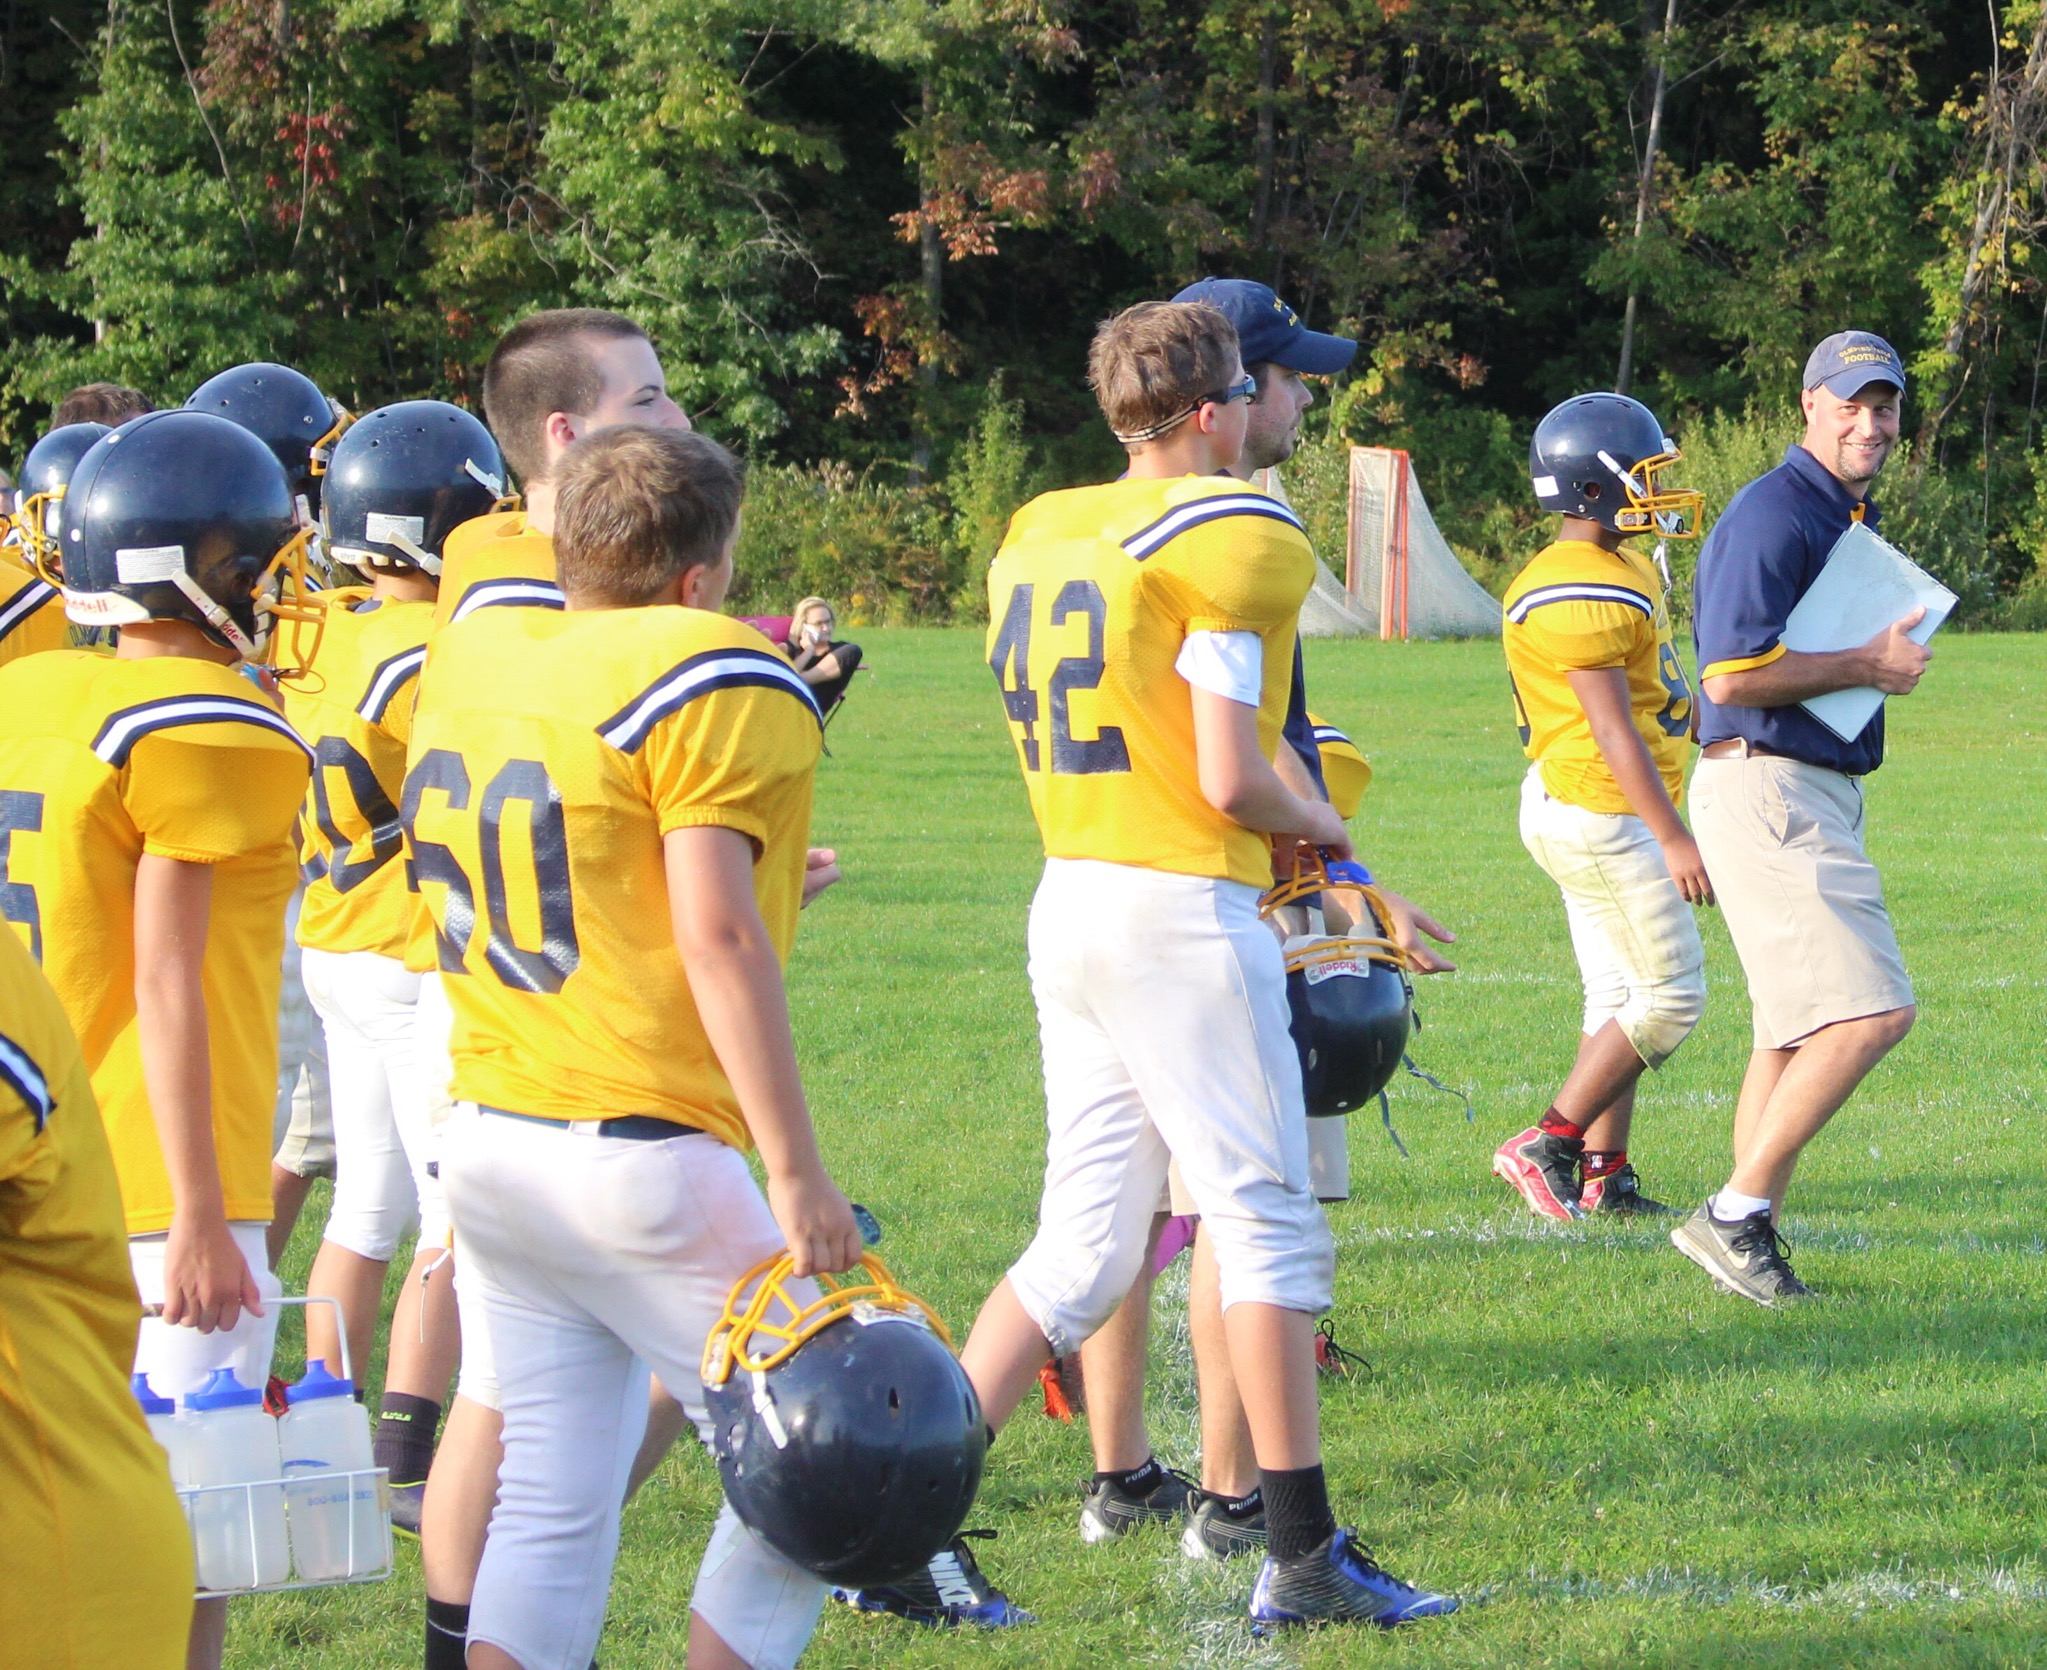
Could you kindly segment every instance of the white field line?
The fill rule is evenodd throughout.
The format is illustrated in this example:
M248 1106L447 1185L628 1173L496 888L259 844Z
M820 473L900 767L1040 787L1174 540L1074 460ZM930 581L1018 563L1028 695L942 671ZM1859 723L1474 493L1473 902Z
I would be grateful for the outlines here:
M1944 1606L2012 1601L2034 1603L2047 1599L2047 1581L2034 1569L1983 1568L1930 1576L1909 1576L1897 1568L1874 1569L1809 1586L1767 1582L1755 1577L1727 1577L1688 1568L1655 1567L1641 1574L1615 1580L1529 1572L1524 1591L1539 1600L1670 1599L1711 1608L1747 1604L1791 1610L1884 1610L1917 1605Z

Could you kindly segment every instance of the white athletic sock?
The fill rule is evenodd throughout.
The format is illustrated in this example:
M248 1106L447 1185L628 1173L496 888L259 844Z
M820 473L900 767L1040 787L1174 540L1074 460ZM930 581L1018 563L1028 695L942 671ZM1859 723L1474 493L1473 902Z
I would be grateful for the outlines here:
M1730 1185L1721 1189L1709 1202L1709 1209L1714 1217L1724 1223L1734 1223L1760 1212L1767 1212L1772 1204L1767 1197L1758 1197L1738 1192Z

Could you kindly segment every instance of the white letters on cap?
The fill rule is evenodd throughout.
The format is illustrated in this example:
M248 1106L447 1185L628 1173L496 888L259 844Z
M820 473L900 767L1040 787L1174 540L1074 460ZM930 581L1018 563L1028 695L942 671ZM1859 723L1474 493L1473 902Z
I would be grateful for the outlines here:
M138 548L118 548L115 554L118 577L121 583L135 585L169 582L185 571L185 553L182 545L173 545Z

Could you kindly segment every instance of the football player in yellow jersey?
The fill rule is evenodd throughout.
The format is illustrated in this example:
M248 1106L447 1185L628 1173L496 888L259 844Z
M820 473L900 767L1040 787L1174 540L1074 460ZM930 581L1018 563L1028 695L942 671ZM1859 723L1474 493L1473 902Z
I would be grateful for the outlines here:
M325 629L312 675L286 687L286 713L314 751L314 771L301 822L301 868L308 884L296 926L306 990L325 1030L334 1114L336 1174L333 1202L307 1291L340 1302L358 1379L367 1381L386 1270L405 1230L418 1225L418 1249L396 1305L376 1434L377 1464L390 1469L395 1519L415 1533L435 1432L459 1351L446 1210L433 1161L427 1102L413 1041L420 980L403 962L415 901L405 884L399 812L407 746L445 538L453 528L487 511L502 497L502 460L480 421L443 401L412 401L378 409L356 422L338 442L323 485L322 518L329 555L368 578L368 587L328 592ZM308 1316L309 1350L340 1373L341 1356L326 1311Z
M494 598L519 601L521 587L551 586L556 578L552 535L557 475L567 449L580 437L620 424L689 430L690 418L668 394L665 371L644 329L622 315L599 309L560 309L533 314L505 332L486 366L483 388L484 414L525 499L523 510L496 512L459 529L447 543L435 623L445 626L458 612Z
M1691 906L1712 903L1712 888L1696 844L1677 811L1692 750L1692 695L1672 635L1659 564L1627 542L1638 537L1693 538L1703 500L1698 493L1666 488L1659 478L1679 457L1653 412L1627 397L1599 392L1565 401L1542 420L1531 443L1531 473L1538 503L1562 517L1557 537L1518 574L1505 594L1503 634L1520 739L1532 764L1523 782L1520 823L1524 844L1561 891L1586 994L1582 1033L1574 1066L1540 1121L1499 1146L1492 1167L1538 1214L1565 1220L1590 1212L1658 1214L1666 1208L1642 1194L1627 1152L1637 1079L1675 1053L1703 1013L1705 956Z
M786 1242L802 1273L847 1268L860 1248L852 1211L819 1162L795 1066L780 975L804 889L807 823L822 724L806 685L755 631L714 614L730 579L740 497L738 466L712 441L672 430L623 427L584 440L564 467L556 528L567 610L482 609L438 636L423 680L403 807L418 885L432 912L453 1025L455 1108L442 1161L466 1276L481 1292L500 1382L505 1441L499 1498L466 1626L471 1670L585 1664L597 1642L617 1541L618 1495L638 1441L646 1364L703 1419L696 1356L734 1280ZM722 1512L693 1595L689 1661L696 1666L791 1666L813 1630L824 1587L761 1543ZM757 1146L768 1174L765 1201L747 1172L744 1148Z
M76 423L53 428L32 447L23 465L19 504L7 521L5 550L15 561L0 566L0 665L25 655L68 647L69 634L59 590L62 560L58 549L66 488L79 461L108 429L99 423Z
M139 1308L114 1169L78 1042L54 994L15 935L0 933L0 1549L0 1659L50 1670L179 1670L185 1663L194 1584L191 1543L162 1452L146 1428L129 1379Z
M247 431L206 413L164 412L137 419L95 444L71 480L63 526L66 611L74 622L119 628L116 654L62 651L0 668L0 822L6 867L0 909L42 964L78 1034L111 1142L138 1288L163 1315L143 1323L134 1361L161 1396L186 1396L222 1367L257 1388L267 1380L274 1320L261 1305L276 1289L264 1253L285 907L294 876L289 832L308 783L309 752L263 688L236 669L264 654L273 621L306 611L278 597L281 574L299 566L306 538L280 465ZM225 1629L225 1601L207 1600L193 1612L191 1662L217 1665Z
M1019 511L990 571L990 655L1048 858L1028 935L1047 1083L1048 1165L1038 1234L985 1304L961 1356L992 1424L1003 1424L1048 1357L1074 1350L1116 1310L1138 1272L1171 1155L1214 1243L1229 1354L1249 1424L1271 1547L1250 1602L1261 1629L1314 1620L1398 1623L1451 1610L1456 1602L1392 1579L1335 1523L1320 1465L1312 1318L1331 1302L1333 1243L1310 1186L1306 1125L1279 944L1256 914L1272 875L1272 842L1303 840L1347 858L1351 841L1332 807L1288 791L1271 764L1287 706L1298 614L1315 560L1297 520L1279 503L1220 473L1240 460L1255 382L1244 374L1236 331L1210 303L1142 303L1102 325L1090 354L1090 382L1132 465L1122 482L1042 496Z

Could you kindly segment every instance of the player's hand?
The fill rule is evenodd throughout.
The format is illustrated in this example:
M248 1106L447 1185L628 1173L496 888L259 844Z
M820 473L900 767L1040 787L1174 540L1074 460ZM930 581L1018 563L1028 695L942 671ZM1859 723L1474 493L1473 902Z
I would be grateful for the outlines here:
M201 1333L233 1329L244 1311L260 1317L263 1313L257 1284L224 1219L213 1216L197 1222L175 1214L167 1237L162 1318L170 1324L194 1327Z
M1423 935L1441 944L1455 944L1457 935L1400 895L1380 886L1378 891L1391 919L1389 926L1393 940L1411 958L1415 973L1426 974L1455 971L1455 964L1423 944Z
M1887 695L1908 694L1915 688L1931 658L1931 652L1907 636L1923 619L1926 612L1922 605L1896 622L1863 647L1871 665L1870 683Z
M798 1276L843 1272L857 1264L862 1250L859 1228L848 1199L822 1170L768 1178L767 1191L769 1207L791 1253L793 1273Z
M1324 849L1327 859L1350 861L1355 855L1350 833L1341 816L1328 803L1304 800L1298 828L1288 832L1300 840Z
M1673 880L1682 896L1690 903L1697 905L1712 905L1715 901L1711 882L1695 839L1688 831L1682 831L1661 843L1662 853Z
M807 908L817 897L843 877L834 848L810 848L807 852L800 908Z

